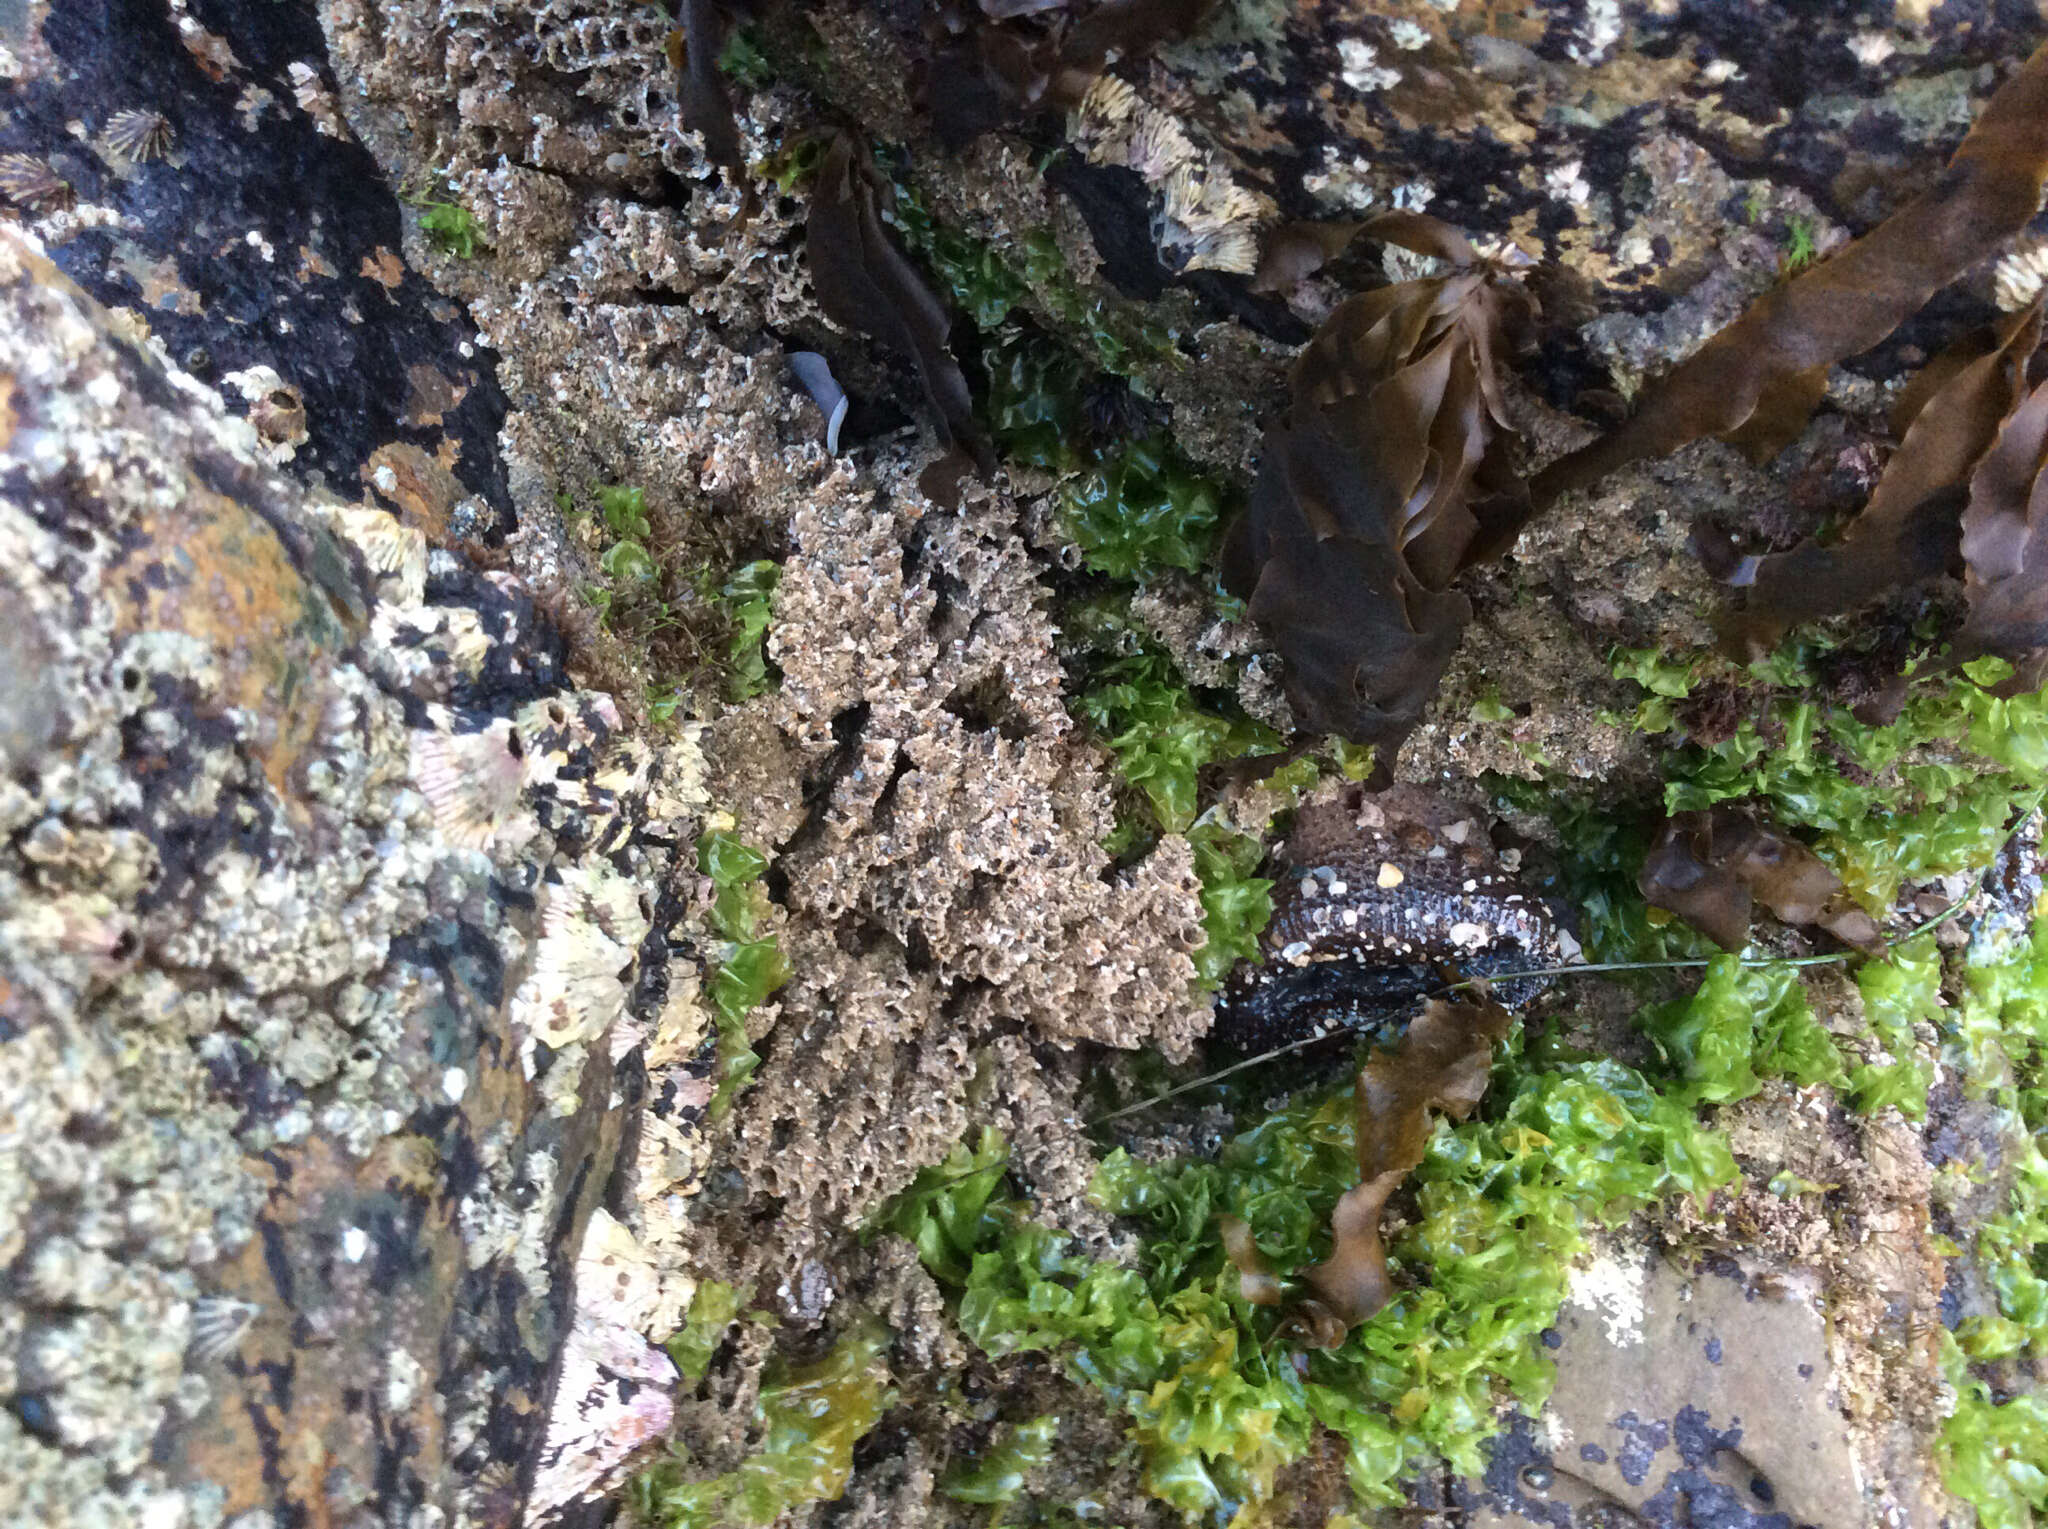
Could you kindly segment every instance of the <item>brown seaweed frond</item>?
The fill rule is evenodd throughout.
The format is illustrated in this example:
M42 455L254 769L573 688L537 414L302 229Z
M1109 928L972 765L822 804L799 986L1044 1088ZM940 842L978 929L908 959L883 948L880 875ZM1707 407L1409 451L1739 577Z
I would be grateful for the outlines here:
M1387 1199L1424 1157L1436 1110L1462 1121L1482 1098L1488 1083L1492 1049L1514 1023L1509 1011L1492 1001L1458 1002L1429 999L1395 1047L1377 1052L1359 1071L1355 1084L1356 1144L1360 1182L1340 1197L1332 1215L1333 1248L1327 1260L1301 1272L1312 1292L1284 1311L1280 1333L1309 1347L1335 1348L1350 1329L1380 1310L1392 1296L1392 1284L1379 1226ZM1240 1220L1224 1218L1225 1249L1239 1272L1241 1294L1254 1305L1281 1306L1282 1288Z
M1270 230L1262 241L1258 263L1249 290L1260 295L1283 291L1311 276L1342 255L1367 224L1357 220L1335 223L1322 223L1299 221L1284 223Z
M882 222L880 198L884 187L865 149L849 132L840 132L827 149L813 188L807 224L807 256L819 305L832 321L875 338L910 359L948 451L920 476L919 487L928 497L949 508L958 506L960 480L973 471L986 476L994 470L994 455L974 424L969 384L947 344L952 318L941 301Z
M1990 653L2011 660L2018 671L2000 690L2011 695L2038 689L2048 672L2048 381L2034 388L2006 419L1995 444L1975 468L1961 522L1960 552L1965 566L1966 620L1955 641L1959 661Z
M703 136L707 156L722 168L729 184L742 192L742 204L733 224L741 228L750 220L757 201L730 100L718 62L724 43L725 21L715 0L678 0L678 26L667 39L667 56L678 77L682 126Z
M1532 310L1522 288L1476 257L1461 234L1432 218L1399 212L1371 220L1361 232L1448 261L1448 274L1395 284L1348 299L1334 311L1293 364L1290 409L1265 437L1261 469L1247 511L1232 527L1222 555L1225 585L1241 596L1287 662L1286 692L1304 728L1378 746L1383 773L1431 697L1470 617L1469 601L1448 589L1458 571L1507 548L1527 516L1527 497L1510 458L1513 437L1498 379L1498 355Z
M1841 879L1809 847L1725 803L1708 810L1676 814L1662 825L1638 875L1639 888L1649 905L1670 911L1732 953L1748 945L1753 903L1761 903L1783 923L1823 928L1864 954L1880 954L1885 946L1875 921L1851 901Z
M1730 583L1749 586L1746 596L1722 623L1725 644L1740 658L1761 656L1798 623L1854 610L1894 590L1910 587L1948 572L1960 551L1969 569L1973 613L1994 581L2011 593L2011 579L2025 568L2025 537L2000 536L1992 527L2014 524L1989 506L2019 497L2018 524L2024 528L2027 485L2014 485L1999 465L2013 427L2012 454L2024 458L2026 369L2041 340L2043 321L2040 304L2001 323L1988 340L1974 336L1930 362L1902 394L1892 417L1903 438L1865 506L1833 545L1810 540L1783 553L1723 563L1713 570ZM1987 615L1973 630L1981 651L2005 651L2020 634L2012 622ZM2036 585L2048 571L2037 555L2031 569ZM2048 639L2038 637L2017 647L2040 647ZM1970 523L1979 527L1974 539L1964 532Z
M1650 389L1634 416L1616 431L1553 463L1532 481L1532 494L1539 507L1634 460L1667 454L1705 435L1719 436L1766 460L1797 436L1823 392L1828 368L1877 344L1944 286L1988 256L2035 217L2048 167L2048 44L2044 44L1993 96L1935 184L1877 227L1771 292Z

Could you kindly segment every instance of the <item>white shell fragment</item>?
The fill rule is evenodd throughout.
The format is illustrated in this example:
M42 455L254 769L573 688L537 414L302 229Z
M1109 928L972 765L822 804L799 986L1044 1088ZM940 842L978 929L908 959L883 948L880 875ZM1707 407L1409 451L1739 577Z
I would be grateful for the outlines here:
M529 1506L529 1522L545 1523L570 1504L600 1496L618 1486L636 1458L667 1435L673 1416L672 1393L679 1377L672 1359L643 1335L650 1322L672 1331L679 1324L690 1290L679 1290L679 1301L663 1301L660 1278L646 1251L627 1229L601 1208L594 1211L578 1256L575 1277L576 1305Z

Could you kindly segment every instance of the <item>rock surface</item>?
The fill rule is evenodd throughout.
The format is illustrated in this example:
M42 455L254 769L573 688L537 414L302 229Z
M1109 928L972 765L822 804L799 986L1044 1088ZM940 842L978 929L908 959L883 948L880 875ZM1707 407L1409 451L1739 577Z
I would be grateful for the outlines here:
M0 1521L49 1524L278 1522L515 1521L532 1479L570 1309L570 1269L629 1122L609 1032L641 980L648 924L640 887L658 888L702 789L695 748L624 739L610 700L566 683L558 643L515 581L469 569L382 510L304 494L263 463L258 435L190 377L163 369L16 231L0 231L0 523L9 679L0 696L0 1385Z
M737 1326L706 1381L676 1393L675 1437L707 1473L755 1455L771 1347L811 1357L863 1311L887 1319L894 1372L938 1377L852 1458L839 1524L985 1520L938 1485L995 1412L1055 1412L1113 1516L1163 1522L1100 1401L1043 1366L992 1376L903 1242L854 1236L886 1198L984 1124L1008 1134L1017 1187L1104 1257L1120 1255L1116 1226L1085 1194L1100 1147L1080 1127L1091 1082L1151 1075L1118 1052L1189 1053L1208 1020L1188 986L1201 929L1189 842L1172 832L1130 865L1103 850L1119 801L1110 756L1068 715L1056 605L1076 575L1051 475L1017 468L943 514L914 488L933 451L906 367L825 323L808 289L798 197L767 193L753 219L678 120L661 12L627 0L127 1L0 11L9 104L0 150L39 156L74 196L16 208L69 276L128 315L102 318L25 246L9 245L3 572L34 619L0 628L0 662L50 682L0 691L0 1016L0 1455L31 1466L0 1484L0 1518L216 1523L242 1513L494 1523L603 1485L667 1417L665 1337L701 1280L725 1280L783 1327ZM1201 35L1124 69L1145 112L1173 121L1268 222L1418 206L1569 270L1512 400L1534 456L1553 455L1774 281L1798 239L1823 249L1920 190L2040 18L2018 5L1770 7L1568 0L1224 0ZM1040 121L945 154L916 98L923 6L768 6L779 79L733 87L750 164L849 118L888 143L936 219L1018 256L1019 313L1088 355L1116 335L1133 384L1195 462L1241 486L1294 347L1346 288L1341 267L1274 295L1186 262L1137 167L1053 146L1072 124ZM1841 410L1771 476L1707 442L1558 509L1471 585L1478 619L1402 770L1409 780L1555 773L1620 793L1654 777L1609 648L1704 640L1713 590L1684 547L1692 518L1779 513L1787 536L1813 528L1867 460L1882 383L2012 295L1986 270L1831 385ZM1861 1176L1853 1204L1894 1230L1890 1269L1827 1256L1828 1225L1769 1223L1771 1258L1823 1266L1842 1314L1826 1352L1850 1436L1802 1412L1793 1431L1877 1484L1834 1524L1938 1521L1924 1438L1940 1398L1927 1347L1926 1183ZM710 821L768 852L766 925L793 963L789 985L741 1021L760 1070L709 1132L717 949L682 848ZM675 744L650 716L712 665L725 618L704 590L755 558L783 564L764 655L778 684ZM1131 605L1189 675L1284 723L1270 664L1193 579L1166 577ZM1765 1122L1742 1143L1746 1163L1833 1179L1920 1149L1897 1122L1824 1151ZM629 601L601 561L600 489L640 488L659 568ZM833 457L787 350L816 348L881 423ZM1593 1358L1558 1404L1582 1433L1614 1426L1602 1389L1666 1381L1657 1349L1637 1366ZM159 157L113 151L114 111L160 111L174 137ZM219 380L237 422L138 348ZM1650 1495L1603 1475L1587 1488L1646 1511ZM1699 1403L1645 1388L1639 1420Z

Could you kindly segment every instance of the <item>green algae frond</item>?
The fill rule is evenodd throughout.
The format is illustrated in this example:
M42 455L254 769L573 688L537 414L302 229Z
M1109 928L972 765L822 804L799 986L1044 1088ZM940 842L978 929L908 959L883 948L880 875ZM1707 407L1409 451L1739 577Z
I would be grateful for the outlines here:
M664 1345L683 1377L694 1384L703 1378L726 1332L739 1313L739 1292L735 1287L716 1280L704 1280L697 1286L682 1328Z
M2006 1361L2048 1358L2048 1156L2041 1148L2048 1128L2048 918L2037 918L2028 931L2008 926L1981 933L1972 944L1960 1011L1947 1011L1949 1036L1960 1052L1967 1091L1994 1104L2006 1154L2007 1207L1976 1225L1966 1250L1996 1304L1996 1311L1969 1315L1943 1341L1944 1367L1958 1397L1953 1415L1944 1423L1938 1452L1948 1488L1974 1505L1984 1529L2025 1529L2048 1511L2048 1405L2039 1394L2001 1395L1972 1366L1992 1371Z
M1327 1427L1348 1442L1347 1477L1362 1502L1397 1503L1401 1474L1439 1456L1468 1471L1495 1427L1495 1401L1512 1396L1534 1405L1549 1389L1552 1370L1538 1339L1565 1297L1566 1267L1592 1225L1612 1225L1664 1193L1704 1194L1736 1176L1726 1145L1628 1068L1609 1061L1532 1053L1517 1042L1506 1048L1484 1116L1456 1127L1440 1124L1412 1181L1420 1213L1388 1246L1410 1287L1333 1352L1296 1355L1272 1345L1274 1313L1244 1303L1216 1230L1219 1213L1242 1216L1275 1266L1296 1269L1326 1252L1329 1208L1356 1177L1349 1089L1290 1107L1235 1137L1215 1159L1143 1164L1113 1152L1097 1175L1097 1198L1141 1227L1144 1247L1136 1269L1093 1262L1017 1202L993 1197L989 1179L935 1176L914 1187L890 1212L892 1224L946 1229L919 1242L927 1264L956 1296L961 1327L990 1356L1045 1350L1127 1417L1152 1492L1184 1513L1219 1523L1270 1497L1277 1473Z
M1640 731L1679 734L1664 761L1664 810L1675 813L1733 800L1754 801L1782 825L1812 830L1816 846L1866 908L1887 905L1903 883L1986 865L2005 840L2014 812L2048 787L2048 695L1998 696L1994 688L2012 672L2000 659L1978 660L1943 678L1918 682L1893 722L1861 722L1848 707L1826 702L1814 674L1825 654L1817 645L1794 642L1746 673L1710 653L1665 658L1639 650L1617 650L1613 670L1651 692L1634 719ZM1676 706L1706 679L1736 680L1769 691L1728 736L1707 745L1686 739Z
M759 884L767 858L728 832L711 831L699 840L699 870L712 879L716 893L709 920L724 942L707 988L719 1035L715 1093L708 1111L713 1119L721 1118L760 1062L746 1035L745 1017L790 979L788 960L773 937L758 933L768 907L767 891Z
M727 695L735 703L742 703L771 689L771 678L765 654L765 639L772 612L772 602L781 577L781 566L770 560L758 560L737 568L721 587L720 595L731 617L734 629L728 643Z
M850 1475L853 1447L895 1402L885 1361L889 1333L882 1323L867 1318L848 1330L824 1359L804 1367L772 1362L763 1378L753 1418L761 1446L736 1469L704 1480L686 1480L686 1462L673 1461L643 1474L634 1484L635 1506L643 1520L677 1529L712 1529L712 1525L767 1526L794 1508L840 1496Z
M420 207L419 224L421 230L441 252L465 260L475 258L483 244L480 226L468 209L456 203L427 200L415 204Z
M1007 1430L1001 1441L971 1462L961 1462L947 1476L940 1489L947 1496L963 1502L999 1506L1015 1501L1022 1494L1028 1474L1050 1462L1060 1420L1056 1414L1037 1416Z

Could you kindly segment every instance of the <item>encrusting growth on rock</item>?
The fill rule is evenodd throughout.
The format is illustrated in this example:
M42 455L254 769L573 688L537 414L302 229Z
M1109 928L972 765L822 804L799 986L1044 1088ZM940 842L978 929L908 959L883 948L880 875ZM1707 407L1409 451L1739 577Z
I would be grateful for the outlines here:
M2048 45L2043 45L1989 101L1942 176L1930 189L1865 235L1768 294L1655 385L1631 419L1617 431L1553 463L1532 481L1532 494L1539 507L1638 458L1667 454L1702 436L1719 435L1764 460L1795 439L1824 392L1828 367L1877 344L1948 282L1989 255L2035 216L2048 166Z
M1115 54L1125 61L1141 59L1163 43L1195 32L1214 0L1075 0L981 0L972 11L963 0L946 0L930 29L939 48L926 87L927 102L942 143L957 150L987 131L1015 123L1046 107L1070 110L1080 106Z

